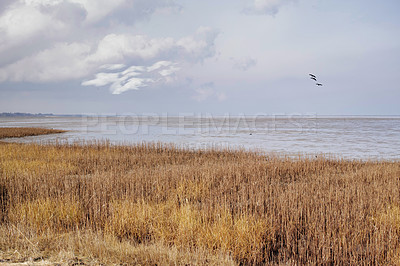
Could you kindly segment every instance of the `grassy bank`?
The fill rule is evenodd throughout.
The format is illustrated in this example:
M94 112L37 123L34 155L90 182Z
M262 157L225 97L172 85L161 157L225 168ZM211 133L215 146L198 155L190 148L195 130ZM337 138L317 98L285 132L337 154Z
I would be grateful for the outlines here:
M11 127L1 128L0 126L0 139L20 137L33 136L62 133L67 132L63 130L48 129L42 128L21 127Z
M306 158L296 159L261 156L253 152L223 150L191 151L160 144L141 144L130 146L112 146L106 143L79 145L47 145L6 143L0 146L0 258L7 261L48 260L58 262L111 263L204 264L293 264L395 264L400 262L400 162L365 162L318 158Z

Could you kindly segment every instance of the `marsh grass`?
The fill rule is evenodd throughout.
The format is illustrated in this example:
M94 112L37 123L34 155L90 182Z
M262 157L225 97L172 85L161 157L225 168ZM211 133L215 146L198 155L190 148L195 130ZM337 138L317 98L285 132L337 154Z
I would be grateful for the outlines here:
M30 136L34 136L50 134L65 133L63 132L67 132L63 130L49 129L42 128L22 127L0 127L0 139L9 138L13 138Z
M188 150L158 143L146 143L129 146L117 146L106 143L55 144L49 145L7 143L0 146L0 202L1 206L0 255L10 260L21 261L37 257L55 261L66 261L77 258L86 263L223 264L391 264L400 262L400 162L368 162L323 158L305 158L267 157L253 152L211 149L207 150Z

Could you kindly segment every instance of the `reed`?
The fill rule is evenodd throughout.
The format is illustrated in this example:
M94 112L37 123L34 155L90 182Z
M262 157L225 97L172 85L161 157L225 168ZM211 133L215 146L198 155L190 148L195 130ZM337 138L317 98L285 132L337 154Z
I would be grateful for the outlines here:
M120 146L99 142L91 143L45 145L6 143L0 146L0 257L16 261L32 258L42 258L54 261L62 261L79 258L89 263L228 264L394 264L400 263L400 162L378 161L351 161L332 158L292 158L260 155L254 152L211 149L207 150L190 150L159 143L145 143L128 146Z
M21 127L0 127L0 139L9 138L23 137L30 136L34 136L50 134L52 134L63 133L67 131L61 130L51 129L41 128Z

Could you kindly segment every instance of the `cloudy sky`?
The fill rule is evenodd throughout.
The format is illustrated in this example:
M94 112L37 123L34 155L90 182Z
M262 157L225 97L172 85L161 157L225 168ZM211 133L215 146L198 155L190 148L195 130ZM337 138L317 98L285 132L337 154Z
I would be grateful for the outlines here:
M307 114L400 115L400 0L392 0L213 0L0 0L0 112L85 113L158 113L176 114L180 113L247 114ZM313 72L322 86L318 86L307 76Z

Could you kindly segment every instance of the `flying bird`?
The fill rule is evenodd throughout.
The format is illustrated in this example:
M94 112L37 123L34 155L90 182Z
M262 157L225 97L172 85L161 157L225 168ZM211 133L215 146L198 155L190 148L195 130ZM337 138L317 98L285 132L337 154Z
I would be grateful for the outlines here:
M310 79L311 79L315 81L316 81L316 85L319 86L323 86L323 84L317 82L317 79L315 75L310 73L310 75L309 73Z

